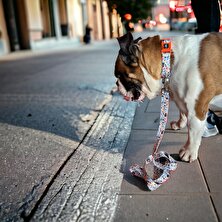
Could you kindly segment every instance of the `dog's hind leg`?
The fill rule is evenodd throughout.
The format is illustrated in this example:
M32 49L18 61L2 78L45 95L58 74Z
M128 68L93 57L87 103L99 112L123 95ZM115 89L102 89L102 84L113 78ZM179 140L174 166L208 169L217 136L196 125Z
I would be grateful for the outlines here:
M187 118L185 114L181 112L180 111L179 120L177 121L173 121L170 123L171 127L172 128L170 129L177 130L184 128L187 124Z

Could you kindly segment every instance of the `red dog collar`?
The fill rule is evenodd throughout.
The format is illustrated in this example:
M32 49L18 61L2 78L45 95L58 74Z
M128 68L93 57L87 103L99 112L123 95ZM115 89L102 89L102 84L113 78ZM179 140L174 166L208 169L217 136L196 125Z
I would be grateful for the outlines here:
M161 43L162 48L161 46L161 52L164 53L171 53L172 44L170 39L163 39Z

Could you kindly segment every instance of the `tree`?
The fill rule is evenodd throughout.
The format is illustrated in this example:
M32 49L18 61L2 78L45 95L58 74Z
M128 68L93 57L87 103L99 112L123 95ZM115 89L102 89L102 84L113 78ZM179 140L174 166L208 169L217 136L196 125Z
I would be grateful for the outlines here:
M139 22L137 21L141 19L145 19L149 16L151 16L151 9L155 2L155 0L107 0L108 6L110 10L114 9L115 8L120 15L123 21L125 13L126 14L131 14L132 16L132 21L135 22Z

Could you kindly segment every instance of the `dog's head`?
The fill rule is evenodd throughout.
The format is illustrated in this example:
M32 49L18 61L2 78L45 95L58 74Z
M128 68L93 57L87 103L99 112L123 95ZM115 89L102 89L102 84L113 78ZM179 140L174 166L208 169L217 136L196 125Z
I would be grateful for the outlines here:
M116 83L120 92L124 97L125 100L130 101L142 101L146 96L151 99L158 95L160 90L160 84L161 60L161 54L159 46L160 44L160 39L156 37L149 37L143 40L140 38L133 40L133 37L131 33L128 33L118 39L120 47L119 53L116 60L115 69L114 73L117 79Z

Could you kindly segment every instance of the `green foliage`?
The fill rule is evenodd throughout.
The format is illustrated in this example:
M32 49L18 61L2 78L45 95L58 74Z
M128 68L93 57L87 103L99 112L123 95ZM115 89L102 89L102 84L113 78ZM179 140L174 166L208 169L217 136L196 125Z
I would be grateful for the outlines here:
M149 16L151 15L151 8L155 2L155 0L107 0L108 5L110 10L113 8L115 8L122 18L123 19L124 19L124 15L128 13L132 15L132 20L133 22L137 22L140 19L145 19Z

